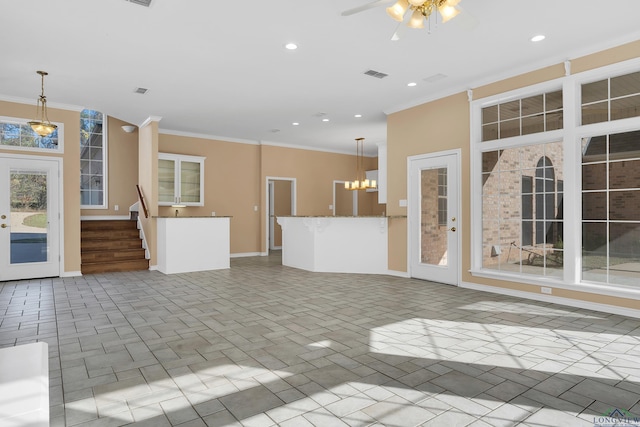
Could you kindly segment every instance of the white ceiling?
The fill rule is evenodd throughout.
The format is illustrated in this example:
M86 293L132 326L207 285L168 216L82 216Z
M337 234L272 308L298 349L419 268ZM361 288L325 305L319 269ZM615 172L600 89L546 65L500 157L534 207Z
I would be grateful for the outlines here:
M375 152L375 143L386 141L386 114L436 98L640 38L640 0L619 0L608 5L596 0L461 0L462 13L452 21L428 31L402 28L400 41L389 40L398 25L386 15L384 8L392 2L349 16L340 13L375 0L250 0L234 2L227 0L153 0L149 8L122 0L0 0L0 99L34 103L41 89L37 70L46 70L45 91L50 107L69 106L95 109L136 125L151 116L161 117L160 128L168 132L207 135L224 139L308 147L353 153L355 137L364 137L369 154ZM382 80L362 74L369 69L389 74ZM537 33L546 34L546 40L535 44L528 40ZM299 49L291 52L282 47L288 42L298 43ZM423 80L438 73L447 77L432 83ZM134 94L137 87L149 88L147 95ZM320 113L330 120L322 123Z

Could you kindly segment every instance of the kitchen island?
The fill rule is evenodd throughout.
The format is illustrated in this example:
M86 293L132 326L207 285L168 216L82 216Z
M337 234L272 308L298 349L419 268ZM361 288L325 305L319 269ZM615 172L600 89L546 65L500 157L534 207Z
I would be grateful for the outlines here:
M164 274L180 273L230 268L230 217L184 217L157 217L157 255L158 270Z
M383 274L388 273L388 228L387 217L377 216L366 217L308 216L279 216L276 221L282 226L282 261L283 265L315 272L329 272Z

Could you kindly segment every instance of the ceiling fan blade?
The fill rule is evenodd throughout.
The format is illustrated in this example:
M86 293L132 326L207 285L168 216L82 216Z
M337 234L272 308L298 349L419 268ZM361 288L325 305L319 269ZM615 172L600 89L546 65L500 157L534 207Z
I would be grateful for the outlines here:
M401 25L405 23L405 19L403 18L401 22L398 22L398 24L393 32L393 36L392 34L391 39L392 42L396 42L402 38L402 33L407 29L406 25Z
M341 16L348 16L365 11L370 9L390 3L391 3L395 0L377 0L370 3L354 8L341 12Z
M391 41L399 41L401 37L400 36L400 31L402 27L403 22L399 22L396 26L396 27L391 37Z

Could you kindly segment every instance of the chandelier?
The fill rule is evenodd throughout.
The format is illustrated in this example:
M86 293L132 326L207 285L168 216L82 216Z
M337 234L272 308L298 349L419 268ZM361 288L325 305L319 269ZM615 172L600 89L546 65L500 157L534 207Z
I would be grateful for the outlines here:
M460 0L399 0L392 6L387 8L386 10L390 17L399 22L403 22L405 15L409 9L413 11L407 26L411 28L424 28L424 21L429 21L430 16L438 16L434 13L436 9L440 14L442 19L442 23L445 23L456 16L460 12L456 7Z
M57 126L49 121L47 114L46 103L46 98L44 94L44 76L48 75L48 73L44 71L36 71L42 77L42 91L40 96L37 101L37 105L36 120L28 122L32 129L39 135L44 137L48 136L56 130Z
M364 138L356 138L356 179L353 181L349 181L345 182L345 189L350 190L358 190L375 189L377 185L376 180L370 180L366 178L366 174L364 166L364 150L363 146Z

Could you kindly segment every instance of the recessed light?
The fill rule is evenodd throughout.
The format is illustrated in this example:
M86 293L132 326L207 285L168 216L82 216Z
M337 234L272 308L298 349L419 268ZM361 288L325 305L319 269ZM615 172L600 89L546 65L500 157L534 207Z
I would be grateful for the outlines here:
M329 119L327 118L325 118L321 120L324 122L329 122Z
M415 87L417 84L418 83L412 82L411 82L406 85L409 87Z
M284 47L288 50L296 50L298 48L297 44L293 43L286 43Z
M531 38L532 43L533 42L537 42L541 41L545 39L545 36L540 34L541 35L536 35Z
M360 118L363 116L360 114L355 114L354 117L356 118Z
M293 122L292 124L293 126L297 126L300 124L297 122Z

